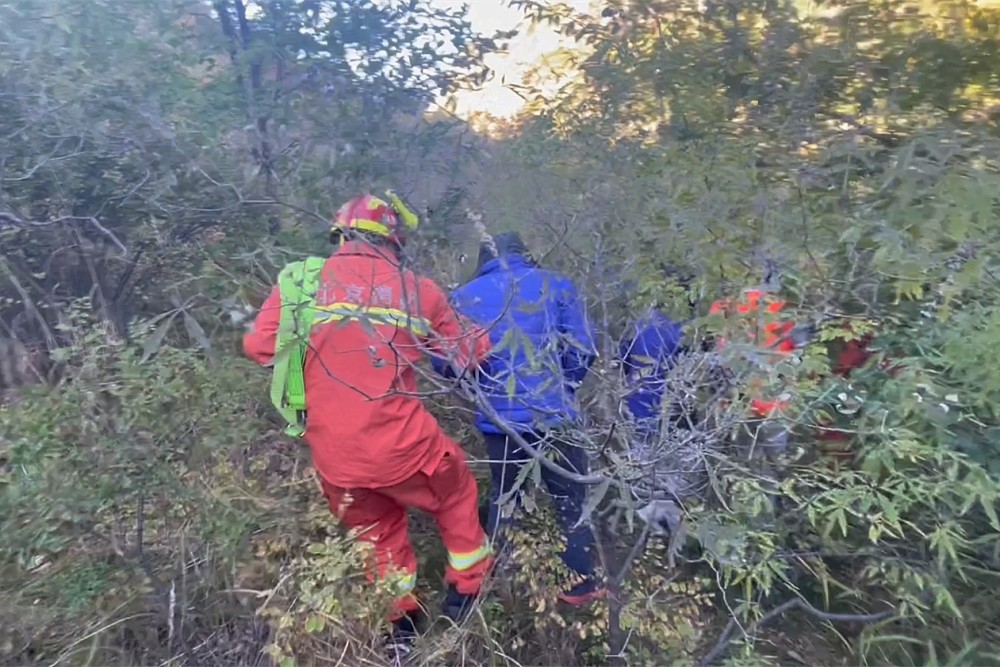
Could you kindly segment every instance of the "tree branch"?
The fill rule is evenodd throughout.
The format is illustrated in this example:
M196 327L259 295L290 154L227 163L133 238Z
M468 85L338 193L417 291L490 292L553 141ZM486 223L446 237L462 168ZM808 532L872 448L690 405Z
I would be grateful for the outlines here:
M795 609L801 610L821 620L831 622L852 622L869 624L878 622L889 618L896 614L895 609L869 614L849 614L825 612L818 609L801 598L794 598L765 613L762 617L748 626L743 632L743 636L751 636L758 629L769 621ZM728 648L739 625L735 617L730 620L715 646L697 663L697 667L708 667L716 660L724 655Z

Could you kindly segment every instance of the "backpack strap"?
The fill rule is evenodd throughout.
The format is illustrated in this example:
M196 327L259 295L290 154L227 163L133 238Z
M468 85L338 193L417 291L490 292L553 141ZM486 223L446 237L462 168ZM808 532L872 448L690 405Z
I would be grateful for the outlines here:
M285 433L293 437L300 437L304 434L306 399L304 375L304 365L309 342L309 337L316 311L316 296L326 258L310 257L302 261L289 264L279 273L278 284L281 301L281 310L275 352L270 396L272 403L288 424Z

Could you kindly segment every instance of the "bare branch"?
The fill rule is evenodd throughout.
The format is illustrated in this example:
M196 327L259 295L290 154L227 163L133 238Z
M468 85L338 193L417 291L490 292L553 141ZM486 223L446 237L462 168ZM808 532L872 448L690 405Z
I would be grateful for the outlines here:
M751 637L758 629L768 622L792 610L801 610L822 621L873 624L890 618L897 614L896 610L890 610L868 614L850 614L823 612L801 598L794 598L765 613L762 617L749 625L743 632L744 637ZM708 667L725 654L739 625L736 619L732 618L712 650L697 662L698 667Z

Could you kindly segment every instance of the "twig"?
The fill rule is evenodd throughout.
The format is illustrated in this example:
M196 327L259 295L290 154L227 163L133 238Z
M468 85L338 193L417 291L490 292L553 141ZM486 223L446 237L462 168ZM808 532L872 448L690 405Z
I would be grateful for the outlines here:
M62 662L67 656L71 655L71 649L80 644L114 627L135 619L147 617L153 615L147 612L144 612L124 617L94 630L72 642L48 667L55 667Z
M642 553L650 534L650 524L646 522L638 538L625 559L619 571L613 579L614 585L620 586L624 581L634 562Z
M0 211L0 222L5 222L18 227L42 227L60 224L67 222L88 222L98 229L101 233L109 238L122 252L123 256L127 254L127 248L115 234L102 225L96 216L80 216L70 215L62 216L49 220L38 221L24 219L8 211Z
M799 609L821 620L831 622L838 622L875 623L891 617L897 612L892 610L869 614L849 614L825 612L816 608L801 598L794 598L765 613L762 617L749 625L742 633L746 636L750 636L760 627L769 621L789 611ZM735 617L730 620L718 641L711 651L698 661L697 667L707 667L723 655L727 651L738 623Z
M581 484L594 485L606 482L614 486L627 490L625 484L619 480L598 474L591 474L585 475L571 471L551 460L525 440L525 438L513 428L509 426L475 387L470 387L473 394L473 401L477 408L481 409L486 416L512 440L531 457L538 460L540 464L550 471L568 480Z
M175 580L171 580L167 618L168 624L168 635L167 642L168 648L172 649L175 637L175 625L176 603L176 584Z

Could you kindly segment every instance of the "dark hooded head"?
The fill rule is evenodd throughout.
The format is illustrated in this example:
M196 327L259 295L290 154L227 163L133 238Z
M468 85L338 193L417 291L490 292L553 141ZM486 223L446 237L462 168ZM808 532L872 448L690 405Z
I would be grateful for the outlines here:
M527 247L517 232L503 232L492 237L492 242L483 242L480 247L478 261L477 270L481 270L486 263L499 257L519 256L534 264Z
M682 305L678 302L678 297L685 298L690 309L695 309L695 297L692 289L695 277L692 272L676 267L660 265L658 273L662 283L656 280L643 291L635 280L627 280L622 287L622 293L633 295L639 307L650 307L657 310L669 310L674 311Z

